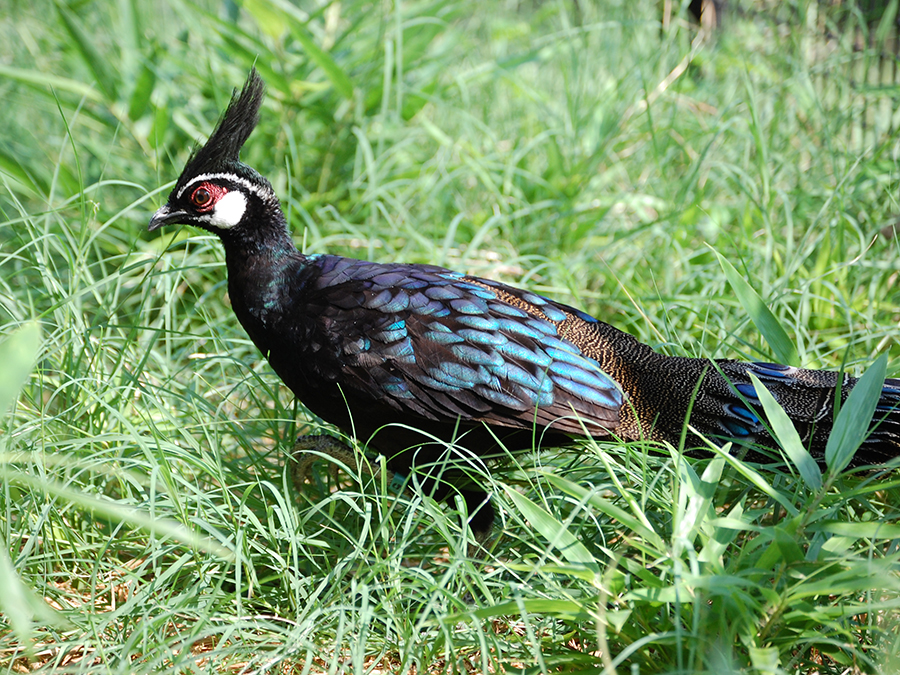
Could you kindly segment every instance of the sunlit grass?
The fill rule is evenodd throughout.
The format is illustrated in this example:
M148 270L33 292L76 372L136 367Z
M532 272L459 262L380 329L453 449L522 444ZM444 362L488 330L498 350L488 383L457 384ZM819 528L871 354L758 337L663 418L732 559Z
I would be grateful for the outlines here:
M484 480L500 508L495 540L482 561L467 558L469 536L458 513L414 491L393 494L376 462L372 476L332 478L323 460L304 494L295 493L285 455L294 435L326 430L293 401L241 330L228 305L222 253L215 239L192 230L146 235L146 223L196 141L202 140L254 62L269 85L261 123L241 155L276 186L300 247L378 260L430 263L519 284L580 307L671 355L773 359L782 354L729 279L717 253L751 286L792 341L800 365L861 372L895 344L899 321L899 239L874 236L898 217L897 139L855 151L845 136L851 109L814 85L824 68L835 88L851 86L839 52L813 63L804 45L816 32L780 32L752 12L692 51L696 30L680 20L662 32L656 3L507 3L500 7L457 2L404 2L398 8L354 2L299 8L274 0L205 6L135 1L107 5L21 7L1 17L0 210L0 403L16 400L0 420L0 532L9 558L1 558L0 664L49 672L379 672L557 672L724 673L893 672L897 661L898 477L891 471L821 472L821 488L801 459L758 466L714 451L699 459L640 443L588 443L511 458ZM9 347L23 324L40 328L23 349ZM32 372L22 389L15 367Z

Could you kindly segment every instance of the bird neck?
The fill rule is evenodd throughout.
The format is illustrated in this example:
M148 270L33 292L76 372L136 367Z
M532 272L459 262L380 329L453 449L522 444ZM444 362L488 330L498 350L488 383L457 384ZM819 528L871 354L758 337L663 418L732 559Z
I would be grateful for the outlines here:
M241 227L221 232L220 237L224 247L229 274L239 272L243 268L256 268L270 266L277 268L286 260L302 256L295 246L289 233L284 215L278 207L268 210L259 217L254 218L248 227Z
M234 313L255 344L267 358L273 347L273 338L280 332L277 327L292 308L292 298L298 288L296 280L299 274L307 265L307 257L298 251L288 233L284 218L279 211L276 215L256 224L245 233L230 231L221 237L225 249L229 296Z
M220 233L226 256L226 265L228 272L229 292L234 310L252 336L253 331L248 324L252 317L261 320L283 306L285 294L290 287L284 280L294 277L296 272L306 265L307 258L295 246L288 232L286 221L280 209L276 207L253 219L247 227L242 227Z

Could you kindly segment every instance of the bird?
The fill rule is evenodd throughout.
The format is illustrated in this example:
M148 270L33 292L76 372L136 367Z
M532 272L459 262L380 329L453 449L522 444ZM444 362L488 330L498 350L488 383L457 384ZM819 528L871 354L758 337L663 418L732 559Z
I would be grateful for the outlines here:
M446 469L448 452L475 459L568 444L580 437L649 441L664 444L704 447L704 438L720 444L731 442L759 448L778 449L750 374L755 376L789 416L810 454L823 457L839 399L843 403L858 380L848 374L776 364L662 355L630 335L578 309L522 288L432 265L376 262L326 254L304 254L295 246L277 196L268 180L239 159L240 151L258 123L266 85L254 67L207 141L192 153L166 201L150 219L149 231L168 225L192 225L217 235L224 249L230 301L238 321L281 380L314 416L361 440L384 457L388 468L406 480L415 472L419 485L436 499L452 501L460 494L466 506L467 522L477 542L489 542L496 512L483 485L458 467ZM900 379L887 378L868 434L856 454L855 463L879 464L900 455ZM329 435L297 438L296 455L313 450L337 457L354 457L345 444Z

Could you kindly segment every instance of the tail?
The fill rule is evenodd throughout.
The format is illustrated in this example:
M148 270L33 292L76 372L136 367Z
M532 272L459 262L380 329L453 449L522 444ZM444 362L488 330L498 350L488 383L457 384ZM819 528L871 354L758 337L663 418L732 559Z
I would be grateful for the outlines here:
M678 447L689 414L689 426L709 440L729 441L775 449L778 445L767 429L765 415L749 375L753 373L766 387L795 425L804 445L814 457L822 457L835 420L835 399L839 392L842 404L857 382L857 378L829 371L809 370L769 363L669 357L658 354L629 335L605 324L596 326L598 337L592 356L619 382L628 399L616 432L621 437L634 440L642 438L668 442ZM855 455L854 464L878 464L900 456L900 379L885 379L880 398L866 438ZM688 437L688 447L705 447L700 438Z
M835 401L839 393L842 405L859 379L829 371L809 370L769 363L747 363L732 361L715 361L715 368L708 362L709 368L701 383L690 417L691 426L707 437L733 440L770 448L778 447L764 423L765 416L749 374L755 375L766 387L794 424L804 445L814 457L823 457L836 418ZM854 464L878 464L900 456L900 379L886 379L873 417L869 424L869 432L854 457Z

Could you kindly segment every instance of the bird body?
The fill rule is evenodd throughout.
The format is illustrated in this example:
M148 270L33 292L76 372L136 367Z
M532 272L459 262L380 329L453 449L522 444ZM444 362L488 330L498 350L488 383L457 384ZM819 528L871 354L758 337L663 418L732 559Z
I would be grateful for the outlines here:
M677 446L688 423L690 445L701 445L700 436L719 442L733 440L762 447L777 447L766 426L750 373L759 378L791 418L811 453L822 456L833 421L836 396L843 401L857 381L848 375L772 364L664 356L623 332L572 307L496 281L468 276L437 266L373 262L330 255L304 255L294 246L277 198L268 181L238 160L238 153L257 122L264 86L254 70L206 144L190 158L167 202L151 219L150 230L169 223L194 224L217 234L225 247L229 294L237 318L283 382L314 414L382 450L391 468L402 473L440 463L449 443L480 457L567 442L573 435L667 442ZM900 380L886 380L871 432L856 456L859 462L882 461L900 454ZM494 513L480 488L462 486L476 533L489 532ZM448 489L442 482L434 494L445 497Z

